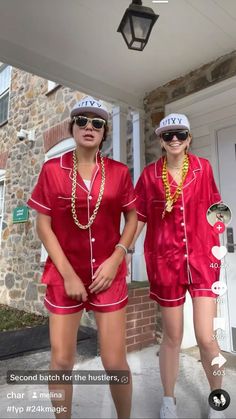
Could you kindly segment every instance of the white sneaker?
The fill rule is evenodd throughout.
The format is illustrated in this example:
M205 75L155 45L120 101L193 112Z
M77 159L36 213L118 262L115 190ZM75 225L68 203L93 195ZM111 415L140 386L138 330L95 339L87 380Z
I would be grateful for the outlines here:
M162 403L160 411L160 419L178 419L177 412L177 410L174 398L172 397L163 397Z
M224 411L217 411L213 409L210 406L209 410L208 419L225 419L226 417L224 413L222 412Z

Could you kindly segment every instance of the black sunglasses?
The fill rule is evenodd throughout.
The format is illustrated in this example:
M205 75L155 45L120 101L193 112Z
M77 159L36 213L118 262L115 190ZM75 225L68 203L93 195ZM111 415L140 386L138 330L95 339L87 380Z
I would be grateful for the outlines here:
M89 123L91 123L93 128L97 130L101 130L106 123L106 122L104 119L100 118L89 118L85 116L79 116L81 115L74 117L74 120L77 126L81 128L85 128L88 124Z
M171 142L175 135L179 141L184 141L188 138L189 134L189 131L168 131L170 132L165 132L161 134L161 138L166 142Z

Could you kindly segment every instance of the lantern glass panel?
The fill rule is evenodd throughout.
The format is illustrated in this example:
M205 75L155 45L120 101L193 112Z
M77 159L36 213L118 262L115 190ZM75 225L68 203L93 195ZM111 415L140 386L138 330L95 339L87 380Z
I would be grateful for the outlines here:
M140 50L140 51L144 48L145 44L143 41L133 41L131 45L131 48L136 50Z
M146 40L147 37L150 31L150 27L152 26L152 19L148 18L144 18L139 16L132 16L135 38L138 39Z
M123 31L123 35L126 39L129 45L132 40L132 32L130 23L130 19L128 18L125 23L122 30Z

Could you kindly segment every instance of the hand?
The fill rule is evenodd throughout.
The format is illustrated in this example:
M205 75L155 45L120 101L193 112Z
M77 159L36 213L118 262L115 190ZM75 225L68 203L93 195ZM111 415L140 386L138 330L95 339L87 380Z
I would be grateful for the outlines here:
M66 293L69 297L83 302L87 301L87 297L88 295L86 290L80 278L76 275L73 277L68 278L70 279L65 279L64 281L64 285Z
M91 293L95 293L96 294L107 289L111 286L112 282L115 277L120 263L118 263L116 258L112 256L111 256L102 263L98 268L93 276L94 281L93 282L89 287Z
M127 254L125 257L127 268L127 274L128 276L131 272L130 271L130 265L132 257L132 256L131 254Z

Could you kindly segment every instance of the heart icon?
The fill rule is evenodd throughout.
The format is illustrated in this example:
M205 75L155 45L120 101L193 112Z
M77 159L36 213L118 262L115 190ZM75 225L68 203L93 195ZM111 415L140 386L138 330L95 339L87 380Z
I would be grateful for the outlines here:
M227 253L227 248L224 246L213 246L211 250L213 255L219 260L223 258Z

